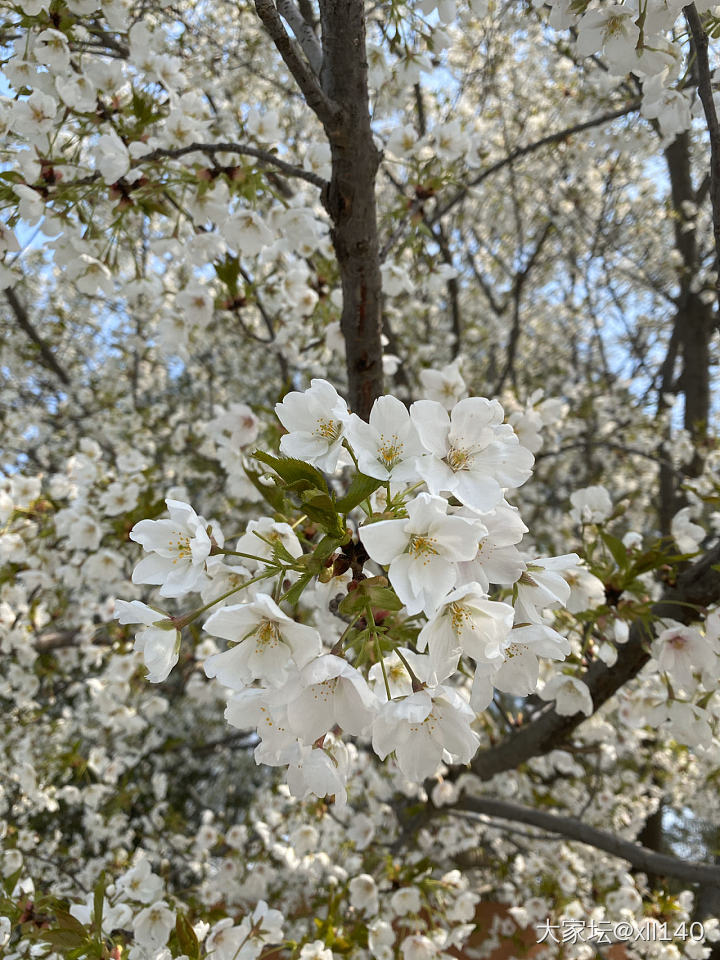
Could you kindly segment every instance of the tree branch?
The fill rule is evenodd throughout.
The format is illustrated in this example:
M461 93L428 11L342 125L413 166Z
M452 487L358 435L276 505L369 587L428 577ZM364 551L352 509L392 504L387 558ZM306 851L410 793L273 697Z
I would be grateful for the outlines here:
M25 308L19 299L13 287L6 287L4 292L18 325L38 349L43 365L54 374L65 386L71 386L71 381L68 375L58 362L49 346L39 335L31 323Z
M477 754L471 764L472 772L484 781L499 773L514 769L534 756L544 755L559 746L586 719L582 713L566 716L560 715L549 705L534 719L496 746ZM720 569L713 569L720 561L720 541L712 549L678 576L676 584L666 589L662 597L651 609L652 617L660 619L670 618L685 624L696 616L696 611L720 600ZM617 662L610 668L597 660L579 677L589 688L595 712L622 687L637 675L650 658L650 643L653 638L652 628L639 619L631 625L628 641L619 648Z
M381 324L382 295L375 190L379 153L374 142L370 119L364 0L319 0L322 59L319 78L303 58L286 32L273 0L254 0L257 13L310 107L322 124L331 149L332 177L322 192L322 202L332 221L331 236L340 274L343 299L340 323L345 343L349 405L360 417L367 417L374 401L383 391Z
M292 0L277 0L277 8L279 13L289 24L309 63L314 73L319 76L322 65L323 56L322 50L312 27L303 16L300 10Z
M507 347L506 362L494 389L494 395L499 395L509 375L514 384L515 379L514 364L521 331L521 313L520 309L523 287L554 225L552 220L548 219L524 267L515 276L512 292L513 310L513 319Z
M650 453L639 448L629 446L615 442L603 439L589 442L585 440L568 443L555 450L541 451L535 454L536 463L544 459L561 455L566 452L579 449L595 448L612 450L621 453L644 458L664 467L679 478L685 475L675 466L672 461L657 454Z
M343 297L340 321L345 344L350 408L361 417L367 417L375 399L383 393L382 343L382 280L380 270L376 201L376 178L380 157L374 141L370 117L364 0L319 0L323 53L323 62L320 80L328 103L337 104L337 114L325 129L331 147L332 169L331 183L321 199L332 221L331 235L339 269Z
M545 146L561 141L573 135L598 126L610 121L627 115L639 109L641 101L637 99L622 107L605 113L589 120L576 124L546 136L528 145L517 148L500 160L485 169L466 185L459 188L455 194L429 218L431 223L434 223L446 214L467 196L469 190L483 182L487 177L509 165L519 158L533 153Z
M284 62L293 76L310 107L326 129L333 128L337 120L338 108L326 95L311 68L300 57L293 42L286 32L279 14L272 0L255 0L256 11Z
M435 814L441 814L447 809L470 812L530 825L584 843L629 862L634 869L650 874L671 877L691 883L720 885L720 866L685 860L659 853L637 843L625 840L607 831L598 829L574 818L556 815L512 802L486 797L464 797L451 808L439 808Z
M712 86L712 76L708 56L708 37L703 27L695 3L682 7L692 39L692 44L695 54L695 65L698 81L698 94L702 104L709 134L711 154L710 169L710 190L715 248L715 284L718 306L720 311L720 125L715 104Z
M224 143L208 144L195 143L179 148L159 148L138 158L137 165L150 161L166 158L176 159L193 152L201 152L212 156L217 153L232 153L253 157L275 167L287 176L301 179L321 189L327 188L327 181L316 174L282 160L265 150L247 145L232 143Z

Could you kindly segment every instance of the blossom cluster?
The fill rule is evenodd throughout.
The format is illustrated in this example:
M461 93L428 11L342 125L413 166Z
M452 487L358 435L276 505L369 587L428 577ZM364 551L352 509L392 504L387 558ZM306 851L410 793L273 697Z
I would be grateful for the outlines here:
M284 932L307 957L330 950L318 940L311 918L325 916L328 888L338 904L334 930L338 938L371 926L368 954L381 960L416 949L426 956L460 941L470 906L449 907L447 923L424 925L433 880L396 863L383 870L385 843L398 839L398 792L425 801L394 763L375 767L371 743L343 742L342 758L348 760L348 806L343 814L334 806L293 803L285 793L263 789L239 823L233 787L242 752L234 748L230 765L203 747L229 737L217 723L226 697L222 684L203 684L201 663L219 652L213 637L206 635L162 689L142 683L139 665L151 655L147 641L133 654L118 639L128 633L108 622L112 600L137 548L123 537L165 479L150 474L134 434L131 449L118 443L115 457L86 440L44 477L16 472L4 483L0 498L4 571L0 609L0 644L9 663L1 687L9 777L0 787L3 874L11 879L22 870L14 898L39 900L44 887L71 900L74 916L88 917L86 896L103 870L117 879L105 902L109 918L124 904L123 929L154 957L169 958L169 949L157 944L186 905L188 883L198 900L191 914L203 952L226 939L229 949L260 900L284 911ZM714 695L719 631L715 614L703 628L661 624L651 660L639 680L578 729L573 739L580 753L554 752L485 785L464 773L456 783L440 779L430 790L434 806L454 802L460 791L510 795L526 805L542 802L627 838L635 837L662 796L679 809L692 783L694 809L709 820L717 817L717 795L706 771L714 764L719 697ZM417 858L438 864L435 879L451 870L453 859L482 846L492 859L470 881L512 910L502 921L496 915L486 947L537 922L588 917L639 924L652 896L641 877L626 874L607 856L584 857L570 844L546 844L523 857L497 824L464 824L457 815L417 835ZM289 530L276 518L255 519L249 540L224 544L219 523L202 520L188 534L207 555L196 585L203 605L267 570L280 544L299 562L317 540L306 521ZM329 651L347 624L334 613L354 574L334 562L302 592L299 606L278 602L299 626L313 624ZM173 880L162 890L151 880L146 901L134 899L119 880L130 868L126 852L140 843L158 875L171 848ZM189 527L194 515L179 502L196 496L206 516L222 515L227 534L238 529L205 478L182 473L188 489L174 488L170 516ZM574 521L585 524L586 554L613 507L607 493L597 486L573 493ZM555 700L556 709L575 710L585 695L570 673L553 678L551 664L541 662L542 696ZM603 584L582 567L565 575L572 581L567 610L585 611L603 605ZM211 431L220 449L248 442L248 409L217 413ZM388 653L383 616L374 605L392 697L410 695L413 683L397 652ZM609 665L628 636L623 619L604 622L605 641L596 652ZM426 615L420 612L414 621L392 621L407 645L422 655L431 650L415 637ZM368 505L379 523L396 518L381 480ZM24 957L31 948L11 916L7 957ZM493 705L473 726L480 737L501 731L501 717ZM44 641L72 625L78 646L44 651ZM285 557L283 591L303 576ZM375 662L368 685L382 697L385 681ZM562 613L562 629L577 652L579 632ZM354 533L368 520L361 504L349 518ZM629 557L638 551L639 533L623 535ZM654 765L638 770L637 755L650 750ZM148 601L159 608L183 602L183 596ZM150 630L167 613L158 609L140 630ZM350 453L342 447L340 469L352 473ZM502 598L491 585L501 581L498 570L489 575L487 593ZM160 648L177 633L158 627ZM342 493L348 480L340 471L332 483ZM112 571L106 563L106 551L117 551ZM58 608L60 580L69 599ZM323 745L341 754L330 733ZM642 956L653 957L653 944L643 944ZM682 909L692 916L692 902L685 896ZM209 907L223 900L223 917ZM193 784L193 803L182 791ZM240 744L254 741L232 731ZM178 732L189 741L178 748Z
M150 681L164 681L178 660L182 628L213 606L220 606L202 624L206 635L227 641L229 647L206 658L204 671L229 691L225 717L233 727L257 730L256 762L287 767L287 782L294 795L334 795L341 804L346 796L347 747L335 732L368 739L380 760L392 753L403 775L416 783L433 774L441 763L469 763L481 743L474 721L491 703L495 690L523 697L537 689L540 657L562 661L570 651L569 641L554 628L548 612L567 603L572 588L564 576L578 564L577 555L525 559L518 546L527 528L504 494L528 480L534 457L519 441L497 401L468 396L450 408L434 400L419 400L408 409L392 395L377 399L366 422L350 411L330 383L315 379L305 392L290 392L275 410L286 431L279 444L284 460L256 454L278 472L264 481L278 491L302 482L306 515L317 517L316 528L299 531L276 515L251 521L233 549L227 549L220 525L197 515L188 504L168 499L169 520L140 520L129 535L148 552L132 573L134 583L158 585L160 596L176 598L199 592L205 604L185 615L172 617L139 601L117 601L116 615L122 623L140 623L135 648L143 653ZM588 690L580 680L558 676L543 691L564 713L593 712ZM321 491L327 482L320 469L364 492L349 503ZM281 478L293 469L300 472L288 486ZM247 591L243 602L226 602L239 591ZM324 522L327 535L313 539Z

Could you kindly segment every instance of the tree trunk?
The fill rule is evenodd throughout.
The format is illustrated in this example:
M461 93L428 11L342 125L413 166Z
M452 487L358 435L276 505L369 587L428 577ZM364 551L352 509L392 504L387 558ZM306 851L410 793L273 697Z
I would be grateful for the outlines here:
M658 413L666 410L665 394L681 389L684 399L684 425L695 445L705 440L710 408L710 364L709 345L713 327L713 310L711 305L704 302L694 288L694 282L702 266L695 230L688 225L692 218L688 213L696 203L697 195L692 181L689 134L684 131L664 151L670 182L675 221L675 246L682 258L682 270L672 333L663 369L658 400ZM684 497L678 496L677 479L671 467L664 463L660 469L660 487L659 518L662 535L669 536L672 517L685 504ZM696 451L691 462L682 467L687 476L699 476L703 467L703 457ZM668 442L672 431L669 427L660 454L668 462L671 458ZM673 376L677 354L682 357L682 372L676 383Z
M334 223L331 232L340 272L343 296L341 327L345 342L350 406L360 416L366 418L375 399L383 393L381 295L381 281L375 195L375 182L380 156L374 143L370 123L365 36L364 6L362 0L320 0L323 58L320 80L324 94L338 107L335 124L326 125L332 155L332 178L322 201Z
M711 305L704 302L694 288L694 282L701 268L695 228L690 227L686 204L695 205L696 196L691 177L689 135L684 131L665 150L675 217L675 245L682 257L683 266L674 325L679 337L683 361L680 385L685 399L684 426L695 444L702 442L706 435L710 404L709 343L713 325L713 310ZM697 454L686 472L690 475L697 475L702 469L702 459Z
M254 0L257 13L302 92L306 102L322 124L331 148L331 181L322 189L322 201L332 221L331 235L340 271L343 296L341 327L345 342L350 407L360 416L366 418L375 399L383 393L381 280L375 194L375 184L380 155L373 141L370 118L363 0L320 0L321 43L315 37L313 23L289 0ZM289 36L280 17L280 11L295 32L295 41Z

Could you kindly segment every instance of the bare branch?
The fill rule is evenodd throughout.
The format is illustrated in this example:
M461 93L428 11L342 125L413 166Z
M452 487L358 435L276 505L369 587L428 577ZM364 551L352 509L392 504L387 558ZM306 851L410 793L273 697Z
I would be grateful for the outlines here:
M321 86L328 101L338 105L333 124L326 126L332 156L332 176L330 186L321 199L332 220L331 235L339 269L343 298L340 322L345 343L350 407L361 417L367 417L375 399L383 393L382 342L382 281L380 269L376 200L376 179L380 156L374 141L370 117L364 0L319 0L323 51Z
M673 472L680 478L685 475L670 460L658 454L651 453L638 448L607 440L600 439L589 441L585 440L568 443L557 449L538 452L535 456L536 463L550 457L559 456L568 451L580 449L585 450L589 447L612 450L617 452L634 456L638 456L651 461L661 466L665 466L669 471Z
M625 840L607 831L598 829L577 819L553 814L512 802L488 797L463 797L451 808L441 808L435 813L442 814L445 810L466 811L529 825L584 843L629 862L634 869L650 874L671 877L687 882L720 885L720 866L685 860L659 853L637 843Z
M516 274L512 290L513 312L513 319L507 349L505 366L494 389L494 394L499 395L508 376L514 381L514 363L521 331L521 314L520 307L524 285L554 225L552 220L548 219L524 267Z
M4 292L18 325L38 349L42 363L50 371L67 387L71 384L70 378L55 357L49 345L39 335L30 321L27 311L19 299L13 287L6 287Z
M327 187L327 182L323 178L312 172L284 161L267 151L252 146L233 143L224 143L208 144L194 143L180 148L159 148L139 158L138 165L143 163L165 158L178 158L194 152L201 152L212 156L218 153L232 153L253 157L275 167L287 176L301 179L321 189Z
M255 147L233 143L208 144L194 143L180 148L158 148L142 156L132 163L132 168L136 169L144 163L167 158L175 159L194 152L200 152L212 156L218 153L231 153L253 157L266 164L273 166L289 177L301 179L323 190L328 186L328 182L315 173L284 161L267 151ZM96 172L86 177L73 180L62 181L62 187L72 187L88 185L100 179L100 173ZM267 176L281 192L285 193L283 187L271 179L275 175L268 171Z
M292 0L277 0L277 10L290 26L315 74L319 76L323 58L322 50L312 27L303 16L300 10Z
M545 146L562 141L573 135L601 125L610 121L627 115L639 109L641 101L636 99L620 108L607 112L589 120L576 124L546 136L525 146L517 148L500 160L485 169L466 185L462 187L443 205L437 209L430 219L433 224L446 214L467 196L470 189L477 186L484 181L487 177L509 165L519 158L533 153Z
M286 32L279 14L272 0L255 0L255 8L274 44L298 85L308 104L326 129L335 127L338 111L336 105L327 97L311 68L300 57L293 42Z

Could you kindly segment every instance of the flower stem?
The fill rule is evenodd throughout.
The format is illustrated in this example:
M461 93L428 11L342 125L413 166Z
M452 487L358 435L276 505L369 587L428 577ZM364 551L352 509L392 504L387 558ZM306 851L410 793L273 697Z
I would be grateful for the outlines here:
M331 650L331 654L338 656L342 653L344 641L346 637L357 621L360 619L361 613L358 613L354 618L347 626Z
M417 692L420 690L424 689L425 685L418 679L403 654L396 647L395 652L405 667L412 681L413 692Z
M261 574L235 587L213 600L188 614L178 618L169 618L173 623L176 629L180 630L191 623L201 614L221 601L254 583L274 575L275 570L266 570Z
M371 605L368 601L365 606L366 618L368 623L368 627L373 635L376 653L376 655L381 666L388 702L392 699L391 691L381 648L379 634L375 623Z
M350 455L353 461L355 467L358 472L361 472L359 466L357 458L353 449L348 440L344 438L343 445Z

